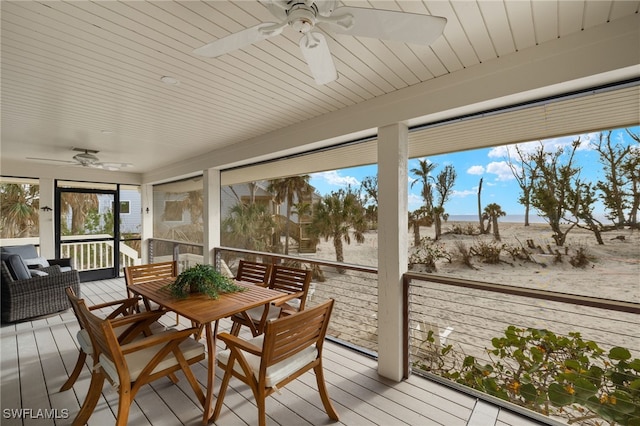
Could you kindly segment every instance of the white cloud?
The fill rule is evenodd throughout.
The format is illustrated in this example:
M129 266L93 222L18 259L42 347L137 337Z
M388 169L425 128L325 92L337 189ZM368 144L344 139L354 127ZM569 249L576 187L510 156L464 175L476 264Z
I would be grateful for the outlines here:
M408 208L411 212L412 211L417 209L424 204L424 201L422 197L414 193L409 193L408 196Z
M579 151L589 150L593 150L592 142L596 142L600 133L587 133L575 136L570 136L548 139L542 141L545 152L554 152L558 149L571 147L572 144L579 136L580 140ZM487 155L490 158L510 158L515 162L520 160L516 151L516 145L520 151L525 155L533 153L539 148L541 141L536 140L527 142L520 143L514 145L505 145L492 148Z
M360 185L358 179L352 176L340 176L337 170L332 171L322 172L312 174L312 177L323 180L330 185L344 187L351 185L352 187L356 187Z
M471 189L467 190L457 191L456 190L452 191L451 196L455 198L463 198L474 195L473 196L477 195L477 188L475 189Z
M514 179L511 169L506 161L500 161L498 162L492 162L488 164L486 169L488 173L497 175L497 180L504 181Z
M483 166L479 165L474 165L467 169L467 173L473 175L480 175L484 174L485 170L485 169Z

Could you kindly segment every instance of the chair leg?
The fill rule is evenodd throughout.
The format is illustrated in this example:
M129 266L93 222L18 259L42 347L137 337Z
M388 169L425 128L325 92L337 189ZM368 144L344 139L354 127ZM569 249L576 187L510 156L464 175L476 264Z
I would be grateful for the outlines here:
M86 354L81 348L74 368L74 369L67 380L60 389L60 392L65 391L72 388L84 366L86 358Z
M203 392L189 365L186 365L183 369L183 373L184 373L196 396L200 402L204 409L205 403L205 397Z
M118 408L117 413L116 426L126 426L128 422L129 413L131 404L134 396L131 390L130 386L124 385L119 387L119 397Z
M227 369L225 369L225 373L222 380L216 402L216 405L211 420L216 421L221 411L221 407L222 407L225 395L231 376L231 371L227 365Z
M314 369L315 374L318 387L322 402L327 413L329 417L333 420L338 421L339 417L329 397L324 377L322 363L319 363Z
M86 398L81 408L73 422L73 426L84 426L91 415L96 406L102 391L102 388L105 380L105 376L101 371L92 373L90 385Z
M234 321L231 328L230 333L231 334L235 336L238 336L242 325L239 323Z
M179 381L178 377L173 373L172 373L168 376L169 378L173 384L177 384Z
M256 394L254 391L254 394L256 398L256 402L258 409L258 421L259 426L266 426L266 393L264 387L261 387Z

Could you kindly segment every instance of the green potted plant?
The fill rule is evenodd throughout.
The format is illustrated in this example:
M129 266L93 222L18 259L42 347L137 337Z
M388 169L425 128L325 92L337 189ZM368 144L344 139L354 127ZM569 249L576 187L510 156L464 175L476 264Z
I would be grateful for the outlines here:
M232 278L227 277L218 271L211 265L196 264L196 265L185 270L179 274L175 281L167 286L173 296L177 298L185 298L191 293L202 293L207 295L213 299L218 299L220 293L228 293L242 291L245 289L235 284Z

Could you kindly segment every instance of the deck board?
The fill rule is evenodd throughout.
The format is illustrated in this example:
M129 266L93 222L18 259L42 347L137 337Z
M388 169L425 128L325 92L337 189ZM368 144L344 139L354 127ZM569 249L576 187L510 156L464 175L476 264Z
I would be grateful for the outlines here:
M324 352L324 370L329 394L340 416L340 421L334 423L327 417L319 396L313 371L303 375L267 400L267 424L275 426L327 425L331 424L352 426L373 425L467 425L532 426L538 423L442 385L415 375L399 383L379 377L375 360L340 345L327 341ZM67 425L77 413L89 387L90 373L88 365L82 372L73 389L65 392L58 391L75 365L78 349L75 336L79 328L71 310L60 314L16 324L3 324L0 329L1 381L0 390L2 409L21 409L46 410L61 417L67 409L70 419L2 418L2 425L16 426L35 425ZM138 426L200 425L202 417L202 408L183 375L179 372L180 381L175 385L167 379L161 379L141 389L132 405L128 424ZM238 380L232 378L217 425L238 425L257 424L257 410L250 389ZM126 297L123 279L112 279L82 284L81 294L89 306ZM117 392L106 382L100 399L88 425L114 424L118 403ZM202 361L191 368L203 389L207 381L206 362ZM167 327L186 328L190 322L182 317L177 326L175 315L167 314L160 320ZM222 320L218 331L228 331L231 324L229 320ZM222 370L216 369L216 396L222 377ZM243 329L243 337L249 333Z

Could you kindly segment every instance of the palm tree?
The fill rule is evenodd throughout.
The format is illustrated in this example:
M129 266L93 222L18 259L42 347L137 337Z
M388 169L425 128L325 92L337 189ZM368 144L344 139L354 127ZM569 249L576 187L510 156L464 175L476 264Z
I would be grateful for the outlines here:
M418 178L411 183L411 189L417 182L421 182L423 186L421 194L425 202L425 206L429 212L433 206L433 178L431 174L439 164L435 163L429 163L427 159L419 160L419 167L410 169L410 173L418 177Z
M502 211L501 206L495 203L491 203L486 206L484 210L485 215L488 217L491 222L493 229L493 233L495 241L502 241L499 233L498 224L498 218L506 215L506 212Z
M290 219L294 202L294 196L299 202L305 196L310 194L313 190L309 183L310 175L303 175L271 180L268 186L267 191L274 194L276 203L281 204L286 201L286 218L284 230L285 234L285 245L284 254L289 254Z
M315 205L312 224L311 228L313 233L319 237L324 237L326 241L332 239L336 255L336 261L342 263L344 260L343 241L350 245L351 239L350 232L353 232L353 236L358 243L363 243L365 239L364 234L366 227L366 222L364 214L364 209L358 196L349 188L346 190L333 191L325 196ZM338 272L345 273L345 269L337 268Z
M423 208L421 210L420 215L432 216L433 212L433 184L434 180L431 174L438 165L435 163L429 163L427 159L419 160L419 167L410 169L410 173L418 177L412 181L410 186L412 189L414 185L419 182L422 184L422 189L421 194L425 203ZM414 227L414 240L420 241L419 223L417 228Z
M70 235L80 235L85 233L85 222L90 212L99 208L98 196L95 194L68 192L69 193L63 193L61 199L61 212L68 214L71 214L71 224Z
M435 180L435 189L438 195L438 203L433 208L432 213L435 226L435 238L436 240L440 239L442 231L442 219L447 220L449 215L445 213L444 203L446 203L451 195L452 191L457 175L454 166L449 164L438 174Z
M7 183L1 183L0 188L0 234L2 238L20 238L38 235L39 216L38 212L39 208L39 189L38 185Z
M413 211L408 213L408 223L409 227L413 230L414 238L414 246L420 246L420 226L432 226L432 220L431 216L427 214L425 206L423 206Z
M257 251L269 251L271 244L270 239L275 223L267 205L256 203L247 205L242 203L238 203L231 208L229 216L223 220L222 225L221 236L223 245Z

